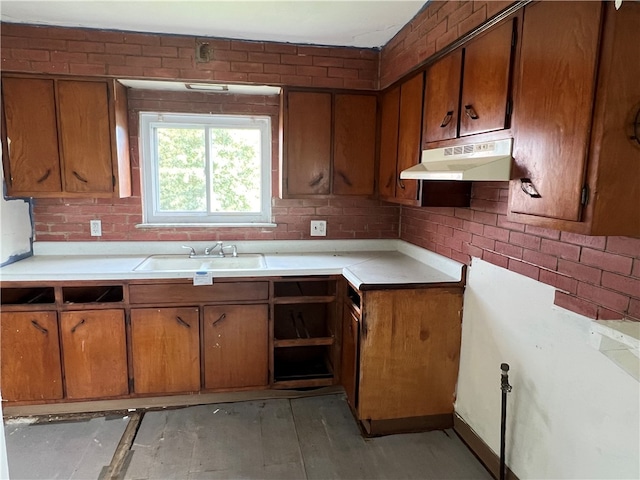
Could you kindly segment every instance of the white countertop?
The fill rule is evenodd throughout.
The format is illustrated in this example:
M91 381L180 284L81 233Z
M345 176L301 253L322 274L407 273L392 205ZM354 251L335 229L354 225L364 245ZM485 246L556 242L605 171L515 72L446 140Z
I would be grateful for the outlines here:
M278 241L224 242L229 245L236 244L239 253L263 253L267 268L251 270L217 270L213 272L214 278L280 276L325 275L342 275L358 289L386 285L412 285L436 283L457 283L462 279L463 265L438 254L399 240L310 240L306 241ZM181 242L35 242L33 256L0 268L0 281L129 280L171 278L193 278L193 272L154 272L133 270L150 255L159 254L186 255L187 251L181 248ZM210 244L206 242L188 242L199 252Z

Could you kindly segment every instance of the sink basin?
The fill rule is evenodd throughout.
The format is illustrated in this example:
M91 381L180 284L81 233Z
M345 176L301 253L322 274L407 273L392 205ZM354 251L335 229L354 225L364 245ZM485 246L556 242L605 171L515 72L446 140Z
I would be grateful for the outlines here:
M262 254L240 254L236 257L229 256L225 257L197 258L192 258L182 255L151 255L132 270L136 271L179 272L213 271L220 270L252 270L265 268L265 262Z

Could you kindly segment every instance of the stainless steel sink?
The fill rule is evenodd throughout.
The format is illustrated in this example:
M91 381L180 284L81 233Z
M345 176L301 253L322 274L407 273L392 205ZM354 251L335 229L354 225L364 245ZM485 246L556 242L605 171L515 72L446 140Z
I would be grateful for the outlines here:
M231 256L223 257L196 257L192 258L184 255L151 255L132 270L136 271L177 272L213 271L222 270L249 270L264 269L266 265L262 254L239 254L235 257Z

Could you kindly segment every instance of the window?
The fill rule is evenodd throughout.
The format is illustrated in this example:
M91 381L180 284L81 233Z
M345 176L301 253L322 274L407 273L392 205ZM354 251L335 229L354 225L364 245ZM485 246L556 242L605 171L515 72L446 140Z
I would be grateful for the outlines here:
M269 117L176 114L168 113L140 113L140 134L142 145L143 207L145 223L181 224L204 223L227 224L262 224L270 222L271 178L271 130Z

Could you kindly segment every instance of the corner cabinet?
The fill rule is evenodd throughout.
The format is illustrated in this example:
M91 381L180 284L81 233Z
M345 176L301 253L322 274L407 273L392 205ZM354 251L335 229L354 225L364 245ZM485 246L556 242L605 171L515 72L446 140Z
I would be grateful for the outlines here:
M626 1L617 12L612 2L539 2L525 6L514 116L514 179L510 182L508 218L512 221L589 235L609 235L640 236L640 180L640 63L637 58L640 41L640 3Z
M323 195L350 195L373 196L375 189L375 161L377 94L369 93L341 93L326 91L300 91L288 90L283 93L282 133L281 198L301 198Z
M127 125L127 109L126 88L114 80L34 77L2 75L3 130L2 134L4 169L8 195L22 197L125 197L131 195L131 187Z
M443 428L452 426L461 337L462 287L441 287L359 291L348 284L343 324L342 380L351 407L367 433L372 435Z

